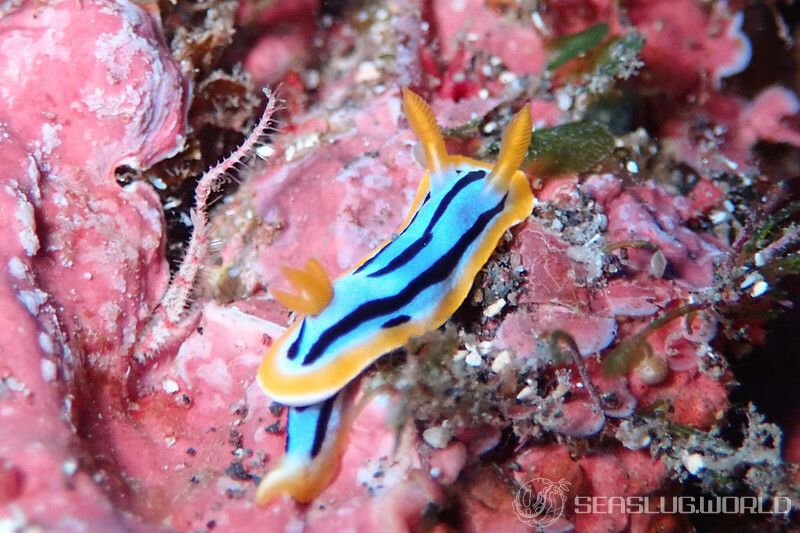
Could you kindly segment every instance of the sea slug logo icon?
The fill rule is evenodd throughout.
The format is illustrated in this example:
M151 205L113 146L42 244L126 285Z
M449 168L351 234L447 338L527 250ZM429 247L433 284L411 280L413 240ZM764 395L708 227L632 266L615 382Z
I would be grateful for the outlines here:
M545 528L555 523L558 518L563 514L570 483L563 478L556 483L546 478L535 478L524 484L517 492L513 506L514 511L523 523L529 526L539 528Z

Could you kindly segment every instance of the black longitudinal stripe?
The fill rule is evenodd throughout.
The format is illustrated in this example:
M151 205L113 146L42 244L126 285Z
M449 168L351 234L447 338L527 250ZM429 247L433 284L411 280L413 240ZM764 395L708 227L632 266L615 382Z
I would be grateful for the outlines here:
M456 266L467 249L484 230L491 220L504 209L507 194L496 206L482 213L473 224L444 255L413 280L403 289L395 295L366 302L320 334L305 356L302 365L310 365L321 357L330 344L367 321L393 313L405 306L426 289L446 279Z
M299 411L301 410L294 407L290 407L287 414L286 440L285 443L285 451L288 452L290 448L291 433L289 430L290 420L293 416L293 411L295 410ZM306 407L304 405L303 409Z
M438 221L444 214L449 206L461 191L472 183L486 176L486 171L471 171L456 182L441 200L423 233L416 241L411 244L382 268L369 274L368 277L379 277L392 272L408 263L432 240L433 234L433 229ZM410 223L408 227L412 227Z
M412 318L408 315L402 314L404 315L399 315L390 319L383 323L381 327L386 329L400 325L409 321Z
M292 420L296 413L301 413L310 406L301 406L299 407L290 407L288 408L286 428L286 433L285 450L287 453L290 449L291 432L289 428L292 427Z
M291 344L287 351L287 357L289 360L293 360L297 357L299 349L300 344L302 340L305 330L306 323L304 318L297 337Z
M327 432L328 425L334 402L338 396L335 395L324 401L320 409L319 417L317 420L311 452L311 457L313 458L317 456L324 442L325 436Z
M412 259L429 244L434 234L426 232L419 238L408 246L399 254L395 257L386 265L380 269L367 275L370 278L380 277L393 271L408 263Z
M370 265L375 260L389 247L391 243L389 243L385 246L366 261L353 272L355 274L359 273ZM428 202L430 198L430 192L428 192L410 221L407 227L411 227L413 224L422 208Z

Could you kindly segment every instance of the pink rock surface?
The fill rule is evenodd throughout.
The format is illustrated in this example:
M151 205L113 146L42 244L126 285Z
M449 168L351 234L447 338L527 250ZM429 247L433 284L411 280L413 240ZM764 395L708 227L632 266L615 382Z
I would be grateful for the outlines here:
M662 90L679 97L696 88L703 79L710 79L712 88L718 89L721 79L741 72L749 63L751 56L750 41L741 29L743 13L731 13L726 3L716 3L707 7L693 0L680 0L666 3L652 0L626 1L627 12L636 28L643 33L646 39L646 45L642 52L642 59L648 65L646 74L648 81ZM714 25L714 31L708 31Z
M320 4L315 0L302 0L291 2L278 2L271 5L257 2L243 1L239 2L238 19L240 24L256 26L263 30L260 36L246 54L243 66L259 86L270 86L279 82L292 69L300 70L313 56L313 39L316 32L316 20Z
M633 187L616 197L607 199L606 208L609 219L607 239L610 243L642 240L654 245L663 253L674 273L674 280L677 285L692 289L697 289L710 286L713 280L714 261L720 258L726 246L711 236L696 233L688 228L686 223L690 217L689 205L685 198L671 196L663 189L656 186ZM629 261L637 270L645 271L653 253L632 248Z
M800 109L800 101L795 93L781 86L772 86L759 93L752 102L742 98L723 94L712 95L702 106L665 122L662 128L662 133L681 159L688 164L709 171L727 171L741 167L745 170L754 168L752 149L760 141L783 143L796 147L800 146L800 127L794 119ZM720 147L718 152L703 150L698 130L698 123L711 124L711 131L716 130L718 134L711 137Z
M8 332L0 338L2 361L0 456L18 484L0 504L0 516L16 527L41 527L46 529L103 531L138 527L136 518L123 516L104 492L103 455L92 455L108 444L82 439L87 422L103 414L97 407L124 392L124 377L141 319L145 318L166 286L168 272L163 253L162 216L158 198L149 187L136 184L121 189L112 172L120 164L144 168L182 148L186 106L186 83L166 50L156 20L134 5L91 2L24 3L0 19L0 72L13 84L3 84L0 99L3 145L0 167L3 227L12 229L15 238L2 239L0 307ZM59 83L42 83L43 73Z
M270 86L280 81L291 69L301 67L311 56L308 37L298 33L289 33L285 35L269 35L262 38L255 44L245 62L244 66L247 71L254 74L255 81L261 86Z
M614 2L607 0L558 0L549 2L543 16L550 38L582 31L593 24L604 22L608 24L612 35L621 35L625 30L623 20L627 18L646 39L641 55L644 63L642 82L674 98L682 99L692 92L719 89L722 79L739 73L749 64L751 57L751 45L748 37L742 30L743 12L734 10L728 3L703 4L692 0L661 2L654 0L627 0L623 2Z
M488 64L488 56L497 56L512 71L518 74L530 74L540 72L544 65L546 57L543 40L539 34L516 22L512 22L486 5L482 0L444 0L433 3L433 15L441 48L441 59L445 62L450 62L457 56L461 47L467 48L467 56L481 55Z
M551 8L544 12L543 18L551 28L554 35L566 35L579 32L600 21L608 22L612 33L618 33L621 28L619 21L619 3L607 0L591 0L587 1L575 0L556 0L548 4Z
M457 442L443 450L434 451L430 459L430 463L433 470L437 475L435 477L442 485L450 485L456 481L466 463L468 451L464 444L460 442Z
M525 474L517 477L523 482L531 478L562 480L569 484L568 499L578 496L596 495L607 498L631 496L656 495L664 489L668 474L663 464L658 460L654 460L645 452L621 449L592 454L576 460L563 448L556 445L549 445L529 449L518 458ZM576 531L620 531L632 527L632 521L638 519L636 515L623 513L609 505L605 512L593 513L567 511L566 517L573 521ZM598 499L599 505L604 505L607 500Z
M604 236L607 243L615 243L642 240L655 244L664 254L674 274L671 279L650 279L647 274L652 251L629 249L628 263L638 275L611 280L598 291L578 286L575 282L587 278L587 265L571 257L569 244L541 226L529 224L518 232L516 240L522 263L531 280L535 280L519 298L520 308L506 317L497 333L501 345L513 348L520 354L534 353L537 337L559 328L571 334L583 356L595 353L609 346L616 336L617 324L615 316L639 317L651 315L688 296L684 288L706 287L712 283L714 260L721 256L725 248L723 244L707 236L697 234L686 227L690 212L685 199L671 196L658 187L638 187L624 193L616 180L607 176L595 176L585 182L581 190L600 201L608 217L608 231Z
M615 337L616 324L612 317L596 317L588 310L583 311L567 309L547 304L527 307L524 311L515 312L505 319L498 333L498 341L501 346L514 349L517 354L526 357L534 353L536 343L538 339L555 330L564 330L571 334L577 344L581 354L587 356L608 347Z

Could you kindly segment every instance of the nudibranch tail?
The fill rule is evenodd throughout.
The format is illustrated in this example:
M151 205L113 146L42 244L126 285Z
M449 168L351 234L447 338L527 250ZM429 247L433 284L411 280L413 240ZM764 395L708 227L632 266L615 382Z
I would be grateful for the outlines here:
M288 413L286 450L280 462L260 483L256 495L256 503L262 505L282 496L290 496L295 500L302 503L308 503L318 496L333 480L337 473L341 455L345 447L347 432L354 416L344 405L351 403L352 395L345 390L322 402L304 407L290 407Z
M333 297L333 289L331 281L321 264L313 258L307 262L304 270L298 270L284 267L283 272L285 276L298 293L295 294L278 289L271 289L272 296L286 307L298 313L310 315L318 315L330 302Z
M403 88L403 110L413 131L423 146L427 169L432 173L437 173L448 167L449 157L446 150L444 139L432 110L422 98L407 88Z
M491 171L490 182L498 191L507 191L511 182L511 178L519 168L528 151L532 132L532 125L529 104L526 104L511 120L503 135L498 160Z

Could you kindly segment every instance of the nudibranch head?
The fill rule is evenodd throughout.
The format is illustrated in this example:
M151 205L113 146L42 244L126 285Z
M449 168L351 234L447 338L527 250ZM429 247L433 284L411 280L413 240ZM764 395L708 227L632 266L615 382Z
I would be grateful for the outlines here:
M527 178L518 169L527 151L531 133L530 111L527 105L512 120L504 134L498 161L494 164L447 154L443 137L431 110L420 97L405 88L403 92L403 107L411 127L424 146L427 169L412 209L395 238L388 240L350 271L331 284L319 267L309 266L304 273L289 270L290 280L298 290L298 296L280 292L274 295L290 307L304 314L269 349L259 369L258 380L267 395L276 401L292 406L302 406L320 402L332 396L380 356L402 346L411 338L435 329L445 322L466 298L476 275L487 261L506 230L527 218L532 208L533 197Z

